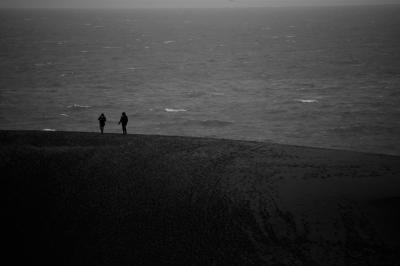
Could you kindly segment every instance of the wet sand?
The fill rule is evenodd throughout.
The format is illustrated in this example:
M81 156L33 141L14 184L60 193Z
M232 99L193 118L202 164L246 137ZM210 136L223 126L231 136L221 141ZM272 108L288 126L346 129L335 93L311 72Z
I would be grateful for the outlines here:
M7 248L4 253L15 265L25 261L57 265L105 265L162 264L297 265L396 265L399 259L400 189L400 157L383 155L256 142L215 139L165 136L105 134L70 132L0 131L0 162L3 192L6 197L3 215L6 224L3 228Z

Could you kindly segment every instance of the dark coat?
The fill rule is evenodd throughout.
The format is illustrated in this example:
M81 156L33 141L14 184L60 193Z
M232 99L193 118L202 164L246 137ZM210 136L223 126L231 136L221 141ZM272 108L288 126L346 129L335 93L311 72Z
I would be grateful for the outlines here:
M126 126L128 122L128 117L126 115L122 115L119 122L120 123L124 126Z
M106 121L106 117L103 115L104 116L100 116L98 119L101 126L104 126Z

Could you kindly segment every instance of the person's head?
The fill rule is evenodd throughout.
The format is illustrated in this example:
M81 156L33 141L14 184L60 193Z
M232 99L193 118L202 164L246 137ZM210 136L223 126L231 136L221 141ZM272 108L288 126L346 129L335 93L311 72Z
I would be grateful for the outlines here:
M104 113L101 113L101 116L104 116Z
M123 111L122 116L126 116L126 113L124 112Z

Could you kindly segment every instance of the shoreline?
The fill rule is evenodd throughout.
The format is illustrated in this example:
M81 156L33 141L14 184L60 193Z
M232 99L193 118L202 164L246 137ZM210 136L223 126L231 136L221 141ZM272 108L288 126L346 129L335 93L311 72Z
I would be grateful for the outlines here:
M328 147L312 146L308 145L294 144L274 142L273 140L264 140L242 139L238 138L236 139L228 138L224 138L209 136L173 135L152 134L132 133L128 133L127 137L131 136L146 137L164 138L191 139L198 139L218 141L244 142L274 145L285 147L291 147L301 149L313 150L345 152L359 154L382 156L396 157L400 157L400 155L380 152L365 151L361 151L352 149ZM67 134L88 135L85 137L101 135L98 131L78 131L48 130L24 130L0 129L0 135L4 135L2 133L9 135L14 132L17 135L23 135L27 134L34 135L43 133L46 134L53 134L60 135ZM102 135L105 136L122 136L122 133L114 133L116 132L108 133L107 132Z

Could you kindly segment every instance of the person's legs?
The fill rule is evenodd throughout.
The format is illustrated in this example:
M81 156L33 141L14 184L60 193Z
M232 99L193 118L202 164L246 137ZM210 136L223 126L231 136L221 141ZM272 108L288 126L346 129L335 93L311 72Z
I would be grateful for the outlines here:
M100 126L101 135L102 133L103 135L104 126Z

